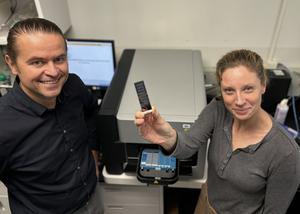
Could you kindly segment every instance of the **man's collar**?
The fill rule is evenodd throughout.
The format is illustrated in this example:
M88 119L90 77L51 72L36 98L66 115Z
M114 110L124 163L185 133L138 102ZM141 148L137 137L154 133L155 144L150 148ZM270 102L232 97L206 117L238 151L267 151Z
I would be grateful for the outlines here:
M27 107L27 108L31 110L36 114L40 116L47 110L47 108L40 104L34 101L21 89L20 85L16 83L13 88L12 91L12 92L20 103Z

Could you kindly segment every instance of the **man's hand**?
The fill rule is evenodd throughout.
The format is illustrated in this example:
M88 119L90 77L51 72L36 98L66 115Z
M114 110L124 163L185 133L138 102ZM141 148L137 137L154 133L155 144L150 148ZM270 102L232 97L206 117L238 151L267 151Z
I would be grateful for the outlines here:
M100 175L99 168L99 152L96 150L92 150L92 154L95 162L96 170L96 175L98 179Z

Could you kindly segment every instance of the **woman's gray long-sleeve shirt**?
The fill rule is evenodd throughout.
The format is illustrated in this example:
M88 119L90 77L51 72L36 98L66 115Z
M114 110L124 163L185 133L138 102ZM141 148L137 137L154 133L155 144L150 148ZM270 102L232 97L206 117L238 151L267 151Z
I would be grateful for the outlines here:
M178 139L176 147L173 153L179 159L188 157L197 151L202 143L206 143L210 138L210 143L208 153L208 176L207 180L209 201L218 213L224 214L259 213L276 213L281 214L285 213L296 192L300 182L300 158L299 147L295 141L273 120L272 128L262 141L242 149L232 150L232 130L233 118L231 113L226 109L222 100L218 99L214 99L201 113L188 133L178 132Z

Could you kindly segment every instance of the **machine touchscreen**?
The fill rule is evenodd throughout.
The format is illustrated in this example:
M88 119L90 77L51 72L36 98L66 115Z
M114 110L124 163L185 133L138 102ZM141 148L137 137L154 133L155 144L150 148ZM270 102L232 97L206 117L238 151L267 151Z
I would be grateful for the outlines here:
M162 153L159 149L144 149L141 153L139 161L138 174L138 179L142 182L146 183L167 184L171 184L176 182L178 177L178 162L176 158L172 156L167 156Z

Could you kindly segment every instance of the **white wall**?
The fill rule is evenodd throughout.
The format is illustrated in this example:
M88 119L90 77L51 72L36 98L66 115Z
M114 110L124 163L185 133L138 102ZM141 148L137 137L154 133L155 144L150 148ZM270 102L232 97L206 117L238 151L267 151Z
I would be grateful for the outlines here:
M115 39L118 57L124 48L165 48L200 49L203 54L203 58L206 69L213 69L219 57L228 51L237 48L249 48L258 52L268 62L281 62L292 68L300 68L300 0L294 0L180 0L84 0L68 0L72 26L68 36L78 38ZM270 54L270 48L275 35L275 28L283 1L285 7L279 37L273 45L276 49Z

